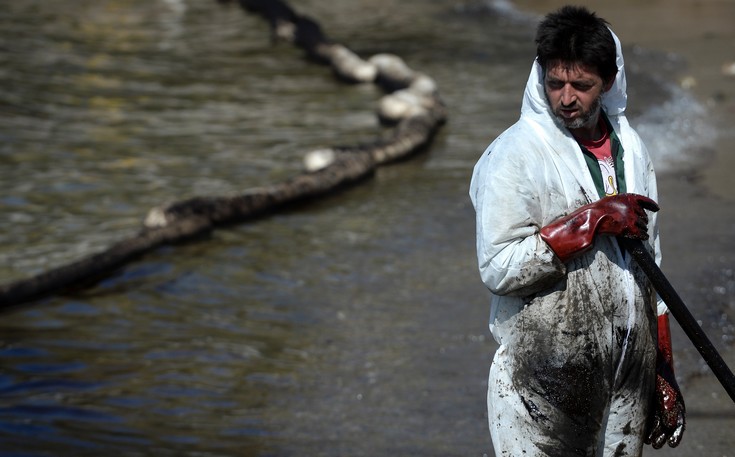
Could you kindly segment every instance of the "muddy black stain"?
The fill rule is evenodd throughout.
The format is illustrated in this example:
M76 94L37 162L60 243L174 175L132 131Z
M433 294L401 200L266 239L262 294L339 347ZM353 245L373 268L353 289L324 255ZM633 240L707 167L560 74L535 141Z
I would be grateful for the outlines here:
M539 422L539 420L545 421L549 419L542 413L541 413L537 405L532 401L528 399L521 395L521 399L524 406L527 410L530 416L535 422Z
M617 457L623 457L627 454L625 452L626 444L624 443L620 443L616 448L614 456Z

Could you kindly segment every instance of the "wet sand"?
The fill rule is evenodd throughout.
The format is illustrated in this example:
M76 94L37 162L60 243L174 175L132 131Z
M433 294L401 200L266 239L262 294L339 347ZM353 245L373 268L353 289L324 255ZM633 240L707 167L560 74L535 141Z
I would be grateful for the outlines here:
M636 45L644 48L672 52L682 56L686 65L678 79L681 85L691 90L712 115L719 134L713 150L706 148L697 152L708 158L694 169L659 177L661 211L660 216L664 261L662 269L695 316L705 322L704 329L731 369L735 367L732 328L735 317L735 235L735 197L730 190L735 163L735 152L732 147L735 134L735 76L726 69L735 63L735 1L710 0L670 2L656 1L643 3L632 0L611 3L595 0L584 3L608 21L625 46ZM682 443L676 450L666 447L658 452L647 446L644 456L735 456L735 405L676 323L672 322L678 376L687 402L688 426ZM517 0L515 4L525 11L544 14L568 3L556 0Z

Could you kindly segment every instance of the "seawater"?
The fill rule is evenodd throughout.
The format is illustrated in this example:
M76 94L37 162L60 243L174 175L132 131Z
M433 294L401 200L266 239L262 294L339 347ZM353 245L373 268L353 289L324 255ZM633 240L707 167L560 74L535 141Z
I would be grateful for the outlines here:
M365 57L384 51L399 55L413 68L434 77L449 108L449 120L422 155L381 169L374 178L339 194L253 222L217 230L206 240L157 250L92 288L57 296L3 315L0 325L0 454L24 456L97 455L481 455L489 450L483 401L486 361L494 346L486 336L487 298L475 270L474 217L466 192L472 167L488 143L518 118L522 93L532 60L535 17L521 13L508 2L390 0L304 1L291 6L319 21L327 35ZM149 207L191 196L235 193L299 173L304 152L321 147L370 141L385 132L373 112L381 92L375 86L342 84L290 45L272 41L267 24L237 7L208 0L95 0L10 2L0 14L0 275L6 280L19 279L92 253L137 230ZM677 57L626 46L631 120L648 144L659 172L689 160L690 146L710 139L706 111L675 83ZM673 132L685 142L665 141Z

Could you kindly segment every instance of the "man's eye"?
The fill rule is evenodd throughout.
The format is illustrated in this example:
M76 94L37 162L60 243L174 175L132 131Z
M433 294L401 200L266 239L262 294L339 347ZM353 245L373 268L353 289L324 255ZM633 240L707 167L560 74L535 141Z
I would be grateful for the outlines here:
M550 89L554 89L557 90L563 88L564 84L562 82L558 81L547 81L547 85Z
M573 87L577 90L585 92L589 90L593 87L593 85L586 83L575 83L574 82Z

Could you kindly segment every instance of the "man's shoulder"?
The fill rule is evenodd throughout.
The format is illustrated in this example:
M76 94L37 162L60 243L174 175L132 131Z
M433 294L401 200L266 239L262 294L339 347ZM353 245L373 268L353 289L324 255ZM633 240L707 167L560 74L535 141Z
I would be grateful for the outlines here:
M522 118L515 123L500 134L490 145L487 149L486 153L501 156L509 155L515 157L521 157L527 155L533 155L537 154L545 149L543 140L531 124Z
M633 139L638 142L643 142L639 134L633 126L631 126L626 116L622 115L612 115L606 114L606 118L609 126L611 126L618 137L623 136Z
M528 173L530 168L540 165L543 161L547 160L549 155L547 147L535 132L533 128L523 121L519 120L503 132L487 147L475 166L475 174L491 176L498 175L524 175Z

